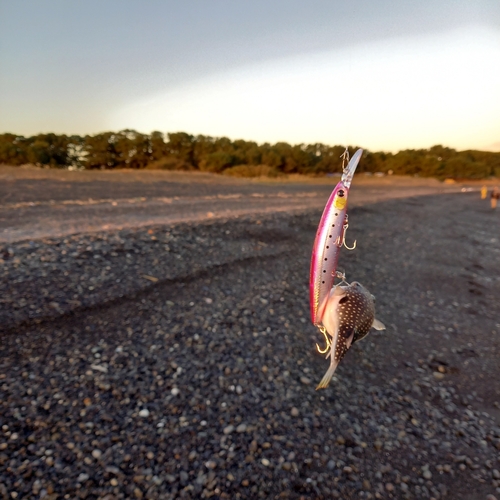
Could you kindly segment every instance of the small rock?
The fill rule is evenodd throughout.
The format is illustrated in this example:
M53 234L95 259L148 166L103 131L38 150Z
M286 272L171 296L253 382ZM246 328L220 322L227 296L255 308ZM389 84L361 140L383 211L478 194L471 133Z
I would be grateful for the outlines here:
M208 469L215 469L217 465L215 461L211 460L210 460L206 462L205 465Z
M247 425L243 423L237 426L239 427L236 428L236 432L241 433L245 432L247 428Z
M498 480L499 478L500 480L500 471L496 469L493 469L492 472L492 476L493 478Z
M223 429L223 433L226 435L227 435L231 434L234 430L234 426L232 425L228 425Z
M428 480L430 480L432 478L432 474L429 470L425 470L423 473L423 477Z
M179 395L180 391L177 387L175 387L171 389L171 393L174 397L175 396Z
M309 385L311 384L311 380L308 378L304 376L301 376L300 379L301 383L305 385Z
M97 460L101 458L102 454L102 452L98 449L94 449L92 452L92 454L93 458Z
M267 467L270 465L270 461L268 459L264 458L261 461L262 464Z
M299 415L299 410L295 407L294 406L291 410L291 416L296 417L300 416Z
M148 409L146 408L145 408L141 410L140 409L139 416L145 418L149 417L150 413Z
M85 473L81 473L77 478L77 482L82 483L88 480L90 476L89 475Z
M196 483L202 486L204 486L208 481L207 475L205 474L200 474L196 479Z

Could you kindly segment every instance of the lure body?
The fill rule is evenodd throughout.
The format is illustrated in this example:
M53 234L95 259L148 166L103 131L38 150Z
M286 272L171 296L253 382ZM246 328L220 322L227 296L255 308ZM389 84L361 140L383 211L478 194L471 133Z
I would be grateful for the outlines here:
M324 210L319 224L312 253L310 272L310 307L312 323L317 326L322 326L322 319L327 301L334 282L340 250L344 242L344 234L347 224L347 201L349 189L353 176L362 154L363 150L358 149L345 169L341 179L330 196Z

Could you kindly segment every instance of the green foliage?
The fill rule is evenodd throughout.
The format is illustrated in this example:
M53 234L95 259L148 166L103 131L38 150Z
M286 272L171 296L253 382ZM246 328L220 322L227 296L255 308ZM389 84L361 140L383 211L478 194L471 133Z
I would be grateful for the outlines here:
M170 156L167 156L157 159L146 165L145 169L156 170L181 170L183 171L194 170L194 167L190 164L180 159Z
M224 170L222 174L235 177L247 177L251 178L260 177L269 177L273 178L285 175L275 168L271 167L268 165L238 165L231 167Z
M296 173L310 175L321 175L341 172L342 164L341 156L345 148L339 145L330 146L319 143L293 145L283 142L258 144L252 141L238 140L233 141L226 137L195 136L182 132L164 134L156 130L149 135L127 129L116 133L107 132L85 137L50 134L41 134L28 138L8 133L0 135L0 163L17 166L29 163L44 167L57 168L114 169L118 168L139 169L198 170L235 176L272 176ZM500 153L467 150L460 152L437 144L429 149L404 150L394 154L390 153L365 151L357 172L377 172L440 178L477 179L500 175ZM351 154L358 148L350 148Z

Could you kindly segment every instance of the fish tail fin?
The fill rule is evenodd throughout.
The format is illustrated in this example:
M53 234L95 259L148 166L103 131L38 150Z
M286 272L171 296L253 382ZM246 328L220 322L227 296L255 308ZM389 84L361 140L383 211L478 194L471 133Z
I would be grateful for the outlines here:
M316 388L316 390L327 388L329 384L337 367L339 363L340 362L336 360L332 360L330 366L322 379Z

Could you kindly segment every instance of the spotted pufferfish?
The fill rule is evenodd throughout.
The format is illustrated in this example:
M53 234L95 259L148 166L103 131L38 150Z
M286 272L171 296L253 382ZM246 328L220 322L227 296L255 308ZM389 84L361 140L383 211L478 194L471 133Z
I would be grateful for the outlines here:
M327 349L323 352L328 352L327 357L331 359L330 366L316 389L321 389L327 387L339 363L353 343L362 339L369 333L371 326L377 330L384 330L385 326L375 318L374 298L359 282L353 282L348 285L337 285L332 288L321 319L322 324L327 333L331 336L332 340L327 345ZM328 336L324 336L329 341Z

